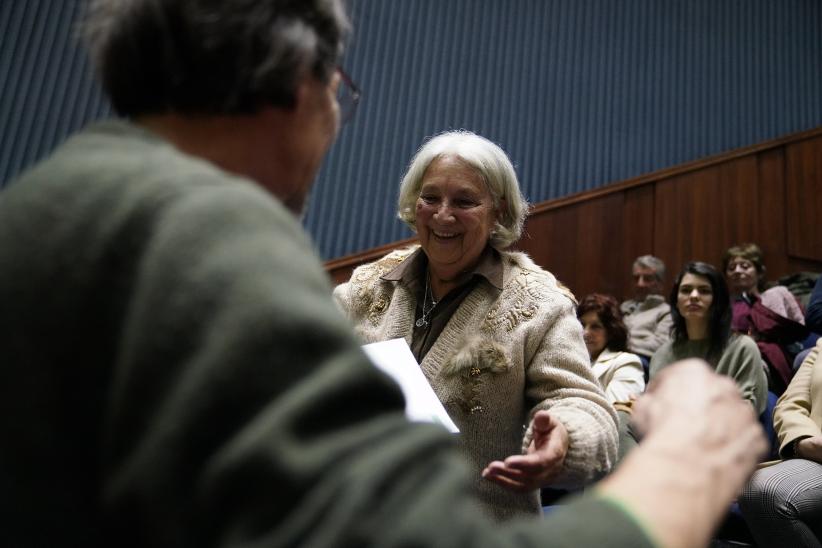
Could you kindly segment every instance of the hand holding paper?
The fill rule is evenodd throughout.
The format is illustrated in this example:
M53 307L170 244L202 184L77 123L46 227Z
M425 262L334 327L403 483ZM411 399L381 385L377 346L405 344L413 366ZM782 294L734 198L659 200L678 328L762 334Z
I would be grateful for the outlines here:
M406 399L406 415L411 421L439 423L451 432L456 433L460 431L448 415L445 409L428 382L404 339L392 339L392 340L364 345L363 349L366 354L377 367L390 376L398 383Z

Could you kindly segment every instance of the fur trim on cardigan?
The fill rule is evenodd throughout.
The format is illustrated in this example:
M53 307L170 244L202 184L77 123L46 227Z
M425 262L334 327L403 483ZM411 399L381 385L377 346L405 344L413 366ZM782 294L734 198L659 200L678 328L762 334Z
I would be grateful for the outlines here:
M522 494L509 491L480 477L481 469L493 460L502 460L527 448L531 441L530 418L538 409L547 409L568 429L569 449L555 486L577 487L608 473L616 457L616 414L593 375L576 313L574 296L549 273L541 269L523 252L501 252L504 285L501 291L485 281L478 284L459 306L421 363L420 367L461 432L459 440L474 469L476 491L498 519L540 511L538 492ZM416 300L404 283L380 279L416 250L416 246L392 252L374 263L357 268L350 281L335 288L334 297L365 344L400 337L411 343Z

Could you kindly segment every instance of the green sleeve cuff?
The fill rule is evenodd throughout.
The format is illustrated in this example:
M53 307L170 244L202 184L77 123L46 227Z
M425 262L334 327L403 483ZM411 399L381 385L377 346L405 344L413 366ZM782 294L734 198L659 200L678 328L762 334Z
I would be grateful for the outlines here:
M594 490L572 498L557 505L545 518L544 523L552 533L552 538L555 542L546 544L550 546L573 546L573 548L611 546L629 546L633 548L654 548L660 546L651 534L649 529L627 505L617 499Z
M631 520L636 526L643 533L647 540L649 545L657 547L662 545L656 542L654 536L651 532L651 528L644 519L639 516L630 506L620 499L611 495L600 492L596 492L595 496L599 499L615 508Z

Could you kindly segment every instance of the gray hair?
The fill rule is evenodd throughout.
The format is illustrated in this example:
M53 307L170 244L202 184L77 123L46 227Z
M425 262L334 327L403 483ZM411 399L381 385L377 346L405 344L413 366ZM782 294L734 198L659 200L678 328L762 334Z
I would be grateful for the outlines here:
M350 25L340 0L91 0L83 28L90 54L115 111L128 117L174 112L190 115L221 115L252 114L267 106L294 107L298 83L309 73L327 83L333 74Z
M400 185L398 204L398 217L416 232L416 202L420 193L425 172L430 164L437 158L448 156L457 158L477 171L489 190L492 197L495 208L499 213L499 219L492 230L489 244L496 249L504 249L519 240L528 211L528 203L522 195L514 167L505 152L490 140L465 130L442 132L424 143L412 159Z
M633 268L640 267L650 269L654 271L658 280L663 281L665 277L666 269L664 262L660 259L652 255L643 255L636 259L633 264Z

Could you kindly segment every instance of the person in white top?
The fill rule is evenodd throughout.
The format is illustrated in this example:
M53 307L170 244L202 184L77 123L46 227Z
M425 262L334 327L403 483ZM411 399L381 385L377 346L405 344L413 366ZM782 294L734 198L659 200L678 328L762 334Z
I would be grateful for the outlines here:
M583 298L578 307L577 313L584 330L584 340L589 353L592 369L611 404L615 406L619 417L619 460L636 442L628 431L633 400L643 392L645 385L643 366L638 355L627 352L628 332L620 312L617 300L612 296L594 293Z

